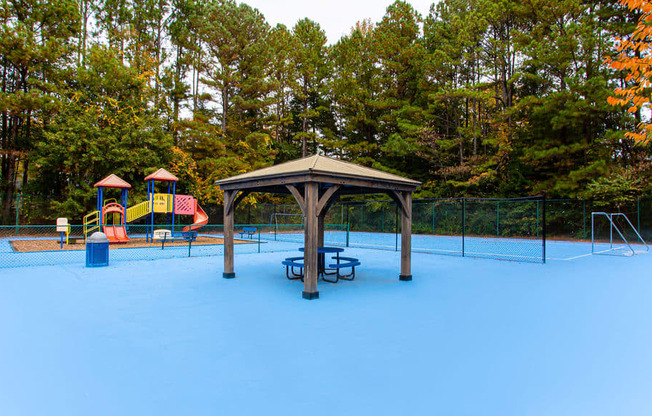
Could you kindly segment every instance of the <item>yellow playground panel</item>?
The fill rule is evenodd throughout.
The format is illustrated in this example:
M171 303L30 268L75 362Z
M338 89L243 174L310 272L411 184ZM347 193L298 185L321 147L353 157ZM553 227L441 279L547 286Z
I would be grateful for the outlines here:
M173 209L173 200L171 194L162 194L158 193L153 195L153 205L154 213L171 213Z

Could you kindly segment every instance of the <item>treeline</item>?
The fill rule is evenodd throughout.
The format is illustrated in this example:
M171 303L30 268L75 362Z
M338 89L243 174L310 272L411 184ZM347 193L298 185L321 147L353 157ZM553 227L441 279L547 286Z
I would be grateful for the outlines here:
M16 191L50 198L52 215L78 218L94 205L94 182L113 172L136 186L133 195L144 195L143 177L161 165L181 177L180 191L192 193L206 204L219 203L221 195L212 182L224 177L318 152L424 181L421 197L528 195L545 191L557 197L634 198L651 190L651 149L623 137L642 117L606 103L616 86L626 86L624 75L607 68L603 61L613 52L615 39L630 35L638 17L612 0L441 0L423 17L407 2L395 1L380 22L361 21L336 43L330 45L318 23L304 18L291 28L279 25L272 28L261 13L243 3L227 0L1 0L0 45L3 89L0 94L2 217L7 222Z

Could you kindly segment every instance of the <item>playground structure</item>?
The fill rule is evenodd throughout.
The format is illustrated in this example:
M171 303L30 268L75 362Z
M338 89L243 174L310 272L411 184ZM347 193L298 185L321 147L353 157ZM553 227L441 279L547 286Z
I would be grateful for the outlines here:
M154 214L166 214L166 223L172 236L190 236L208 222L208 217L195 198L189 195L176 195L176 184L178 178L166 170L162 168L144 178L147 183L147 200L128 208L128 189L132 188L130 184L113 174L96 183L94 186L97 190L97 203L96 210L86 215L83 219L83 231L85 240L92 232L102 230L108 238L110 243L127 243L130 239L127 232L127 224L145 217L146 223L146 242L154 241L155 232L154 227ZM183 227L181 233L174 232L176 215L193 215L193 224ZM105 188L121 189L120 203L115 199L104 199ZM167 193L155 193L156 182L167 183Z

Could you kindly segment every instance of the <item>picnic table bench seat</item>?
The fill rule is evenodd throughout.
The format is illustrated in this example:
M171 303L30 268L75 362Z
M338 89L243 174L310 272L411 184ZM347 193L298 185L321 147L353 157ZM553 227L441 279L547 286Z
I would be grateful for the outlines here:
M328 269L334 269L337 271L336 278L333 282L337 282L337 280L341 279L350 281L355 279L355 267L361 265L361 262L356 258L341 256L333 256L332 259L337 260L337 263L333 263L328 265ZM339 270L351 267L351 273L347 274L341 274Z
M303 279L304 257L290 257L282 261L282 264L286 266L286 277L290 280ZM295 268L299 268L299 273L295 272Z

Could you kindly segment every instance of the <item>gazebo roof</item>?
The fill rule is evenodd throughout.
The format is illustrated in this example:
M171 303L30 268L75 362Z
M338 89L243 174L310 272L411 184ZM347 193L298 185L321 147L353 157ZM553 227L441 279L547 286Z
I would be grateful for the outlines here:
M145 181L152 180L158 181L177 182L179 179L174 175L169 172L163 168L161 168L144 178Z
M224 189L245 189L273 187L286 184L299 183L311 181L338 184L345 186L355 186L359 188L377 188L413 190L421 184L420 182L378 170L319 155L304 158L261 169L217 181L214 183Z
M111 173L110 175L93 185L95 188L102 187L110 188L127 189L131 188L131 185L116 175Z

